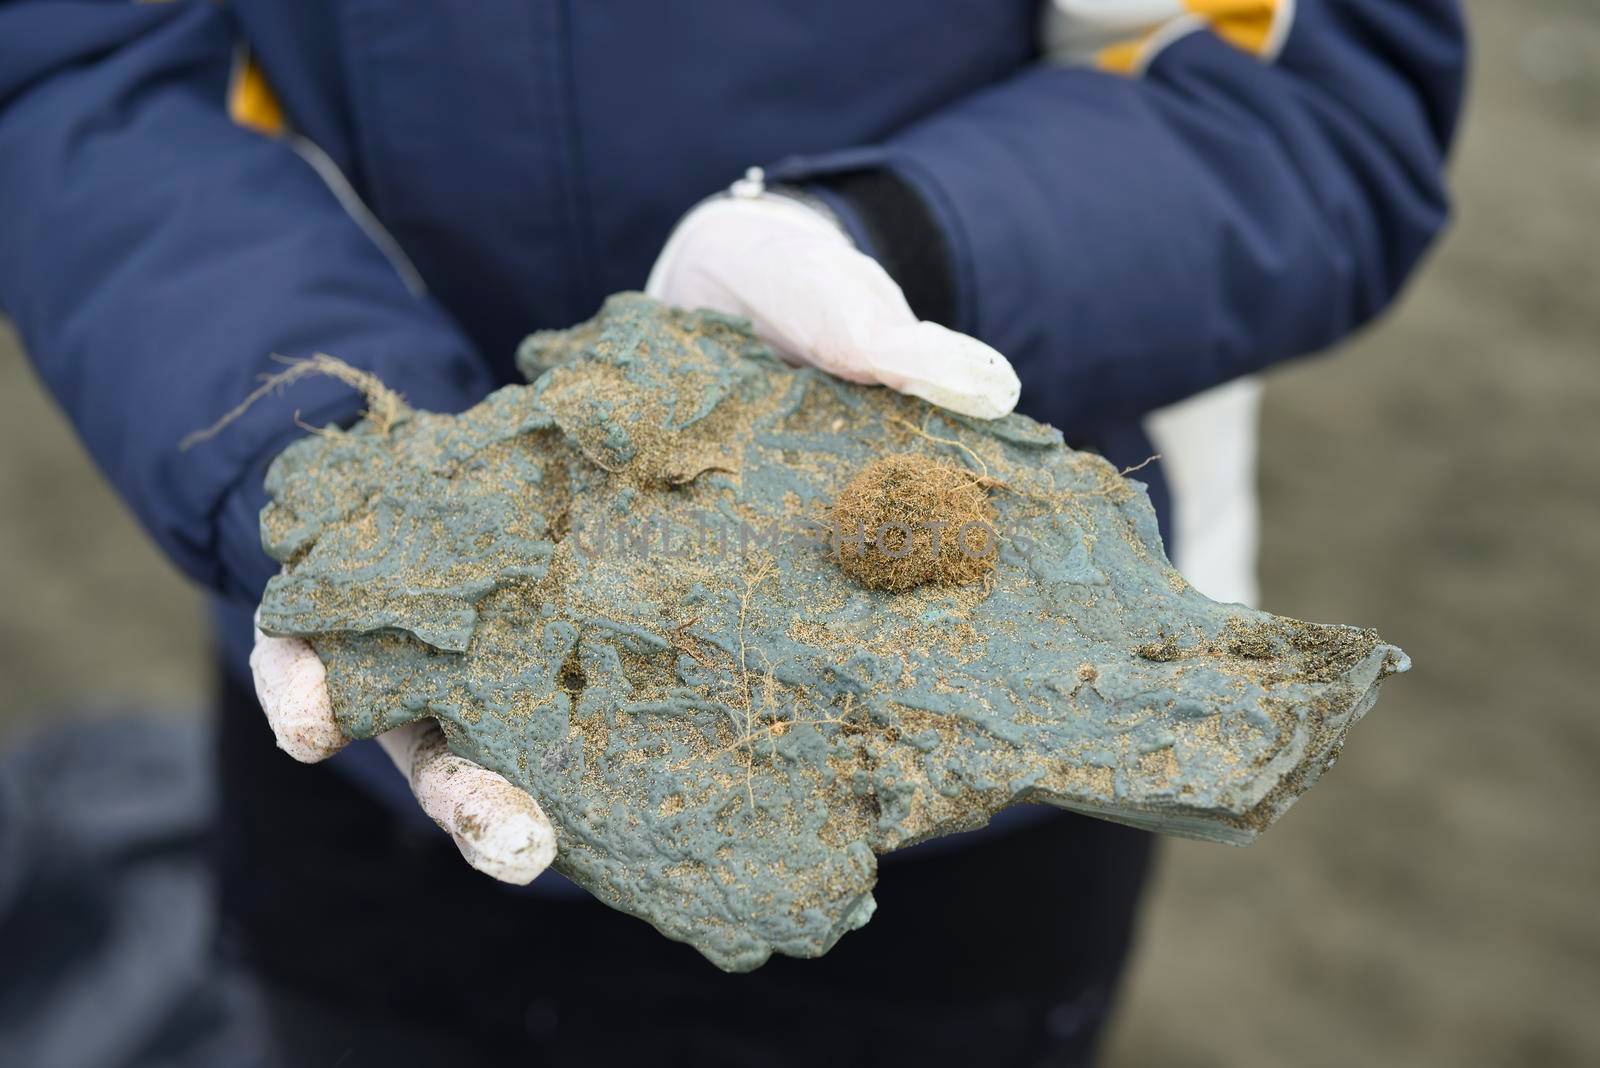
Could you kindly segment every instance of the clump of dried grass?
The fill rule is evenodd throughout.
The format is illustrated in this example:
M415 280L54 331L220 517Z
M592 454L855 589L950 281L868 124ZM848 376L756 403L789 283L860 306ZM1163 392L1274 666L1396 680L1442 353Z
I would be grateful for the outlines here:
M954 466L913 454L895 454L872 461L843 488L834 504L831 515L835 559L843 571L869 588L898 592L929 583L957 585L978 581L993 569L996 555L995 510L987 494L987 480Z

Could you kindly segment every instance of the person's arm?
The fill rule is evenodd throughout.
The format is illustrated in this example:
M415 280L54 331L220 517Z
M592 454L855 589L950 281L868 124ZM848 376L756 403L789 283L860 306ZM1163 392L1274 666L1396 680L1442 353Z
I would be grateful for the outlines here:
M1023 381L1023 408L1061 426L1080 428L1135 416L1267 364L1328 346L1385 308L1448 216L1442 164L1459 105L1464 63L1463 28L1452 0L1061 0L1055 5L1082 66L1037 65L871 146L781 162L768 171L777 180L813 183L842 202L859 236L903 286L916 313L977 337L1011 359ZM1165 7L1214 13L1150 20Z
M282 369L270 357L325 351L376 375L421 408L450 411L478 402L490 387L488 372L444 312L422 294L414 273L316 150L242 128L224 108L236 43L224 7L206 0L147 3L72 1L0 3L0 310L14 319L38 371L113 484L167 553L192 577L252 603L278 567L261 548L259 518L266 465L305 424L344 421L359 413L361 399L343 383L307 378L290 397L265 397L215 436L186 451L179 442L232 409L265 374ZM554 833L535 801L497 774L448 753L437 725L418 721L380 737L423 809L453 838L470 864L499 879L527 883L551 861ZM321 760L344 745L321 681L323 666L302 642L264 638L252 662L272 682L259 693L281 746L300 760ZM263 99L245 100L240 120L261 119Z
M266 373L283 369L271 357L325 351L373 373L422 408L455 411L479 400L489 387L487 372L462 335L379 245L382 237L348 211L322 175L286 140L266 137L233 123L226 109L235 31L223 5L207 2L144 3L43 0L0 4L0 311L14 319L33 362L106 475L166 552L193 578L252 602L277 566L260 548L258 515L265 465L306 423L324 423L354 416L362 402L347 386L308 379L290 397L265 399L210 441L182 452L178 442L232 408Z

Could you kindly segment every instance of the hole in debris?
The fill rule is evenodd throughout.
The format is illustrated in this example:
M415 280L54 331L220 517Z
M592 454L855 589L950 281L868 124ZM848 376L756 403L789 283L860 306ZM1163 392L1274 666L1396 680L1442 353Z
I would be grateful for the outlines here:
M575 648L564 661L558 673L557 683L560 688L567 693L572 704L575 708L587 684L587 678L579 659Z

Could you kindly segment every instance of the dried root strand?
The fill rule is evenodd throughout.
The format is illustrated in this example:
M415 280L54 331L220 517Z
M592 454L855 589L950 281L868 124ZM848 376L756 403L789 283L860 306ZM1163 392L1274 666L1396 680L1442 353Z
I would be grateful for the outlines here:
M178 444L182 451L213 438L266 396L282 390L304 378L317 375L333 378L361 392L367 401L366 417L380 433L386 433L411 412L402 395L386 386L375 374L354 367L332 356L319 352L306 360L291 360L277 355L273 358L288 365L283 371L262 377L261 384L237 405L208 427L188 435Z
M956 439L937 436L928 431L927 426L933 415L931 411L926 414L920 427L897 415L888 415L888 421L931 443L953 447L962 451L978 466L981 476L987 478L989 473L988 465L978 453L966 444Z

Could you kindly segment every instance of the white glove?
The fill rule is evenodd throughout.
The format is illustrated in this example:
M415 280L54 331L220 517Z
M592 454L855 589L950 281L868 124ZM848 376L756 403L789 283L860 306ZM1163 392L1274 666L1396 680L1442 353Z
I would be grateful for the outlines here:
M760 169L752 169L745 180L734 184L729 197L707 201L689 212L679 223L656 262L646 285L647 294L682 308L708 308L749 319L758 335L782 356L853 382L877 383L969 416L990 419L1009 413L1017 402L1021 383L1003 355L974 338L916 318L899 287L876 261L857 250L840 228L823 213L792 198L766 193Z
M433 720L410 723L381 734L377 740L408 781L420 806L453 840L470 866L508 884L527 884L555 858L556 838L551 824L532 797L496 773L449 752L442 732ZM348 743L335 720L327 687L325 667L308 643L300 639L268 636L257 630L250 662L258 696L280 748L301 762L314 763L333 755Z

